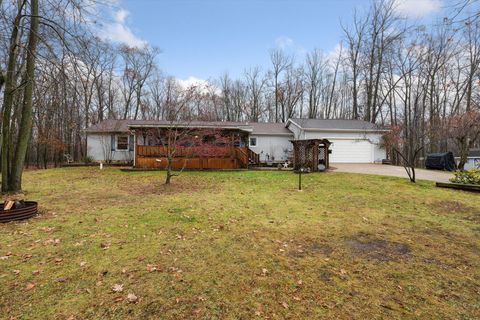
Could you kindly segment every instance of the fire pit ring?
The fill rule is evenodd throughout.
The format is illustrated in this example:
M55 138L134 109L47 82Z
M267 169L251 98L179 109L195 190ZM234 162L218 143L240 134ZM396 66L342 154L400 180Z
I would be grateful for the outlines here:
M0 223L4 223L17 220L22 220L27 219L32 217L38 213L38 206L37 202L31 201L24 201L25 206L23 208L13 209L8 210L4 211L3 209L4 205L0 203Z

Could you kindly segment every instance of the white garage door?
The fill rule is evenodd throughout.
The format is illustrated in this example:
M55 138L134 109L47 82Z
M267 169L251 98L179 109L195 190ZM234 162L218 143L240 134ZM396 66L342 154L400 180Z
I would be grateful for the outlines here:
M332 142L331 148L332 152L330 155L330 162L335 163L369 163L373 162L373 145L369 141L365 140L358 140L350 139L352 140L329 139L330 142Z

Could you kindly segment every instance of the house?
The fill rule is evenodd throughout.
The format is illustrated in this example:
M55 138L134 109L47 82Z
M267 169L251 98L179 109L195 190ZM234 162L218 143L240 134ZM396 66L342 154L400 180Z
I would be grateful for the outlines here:
M107 120L92 126L86 130L87 140L87 154L93 161L112 162L133 162L135 167L164 167L166 163L166 145L174 140L166 138L174 132L177 147L175 152L174 167L183 167L195 169L222 169L245 168L252 164L268 164L283 163L292 158L293 147L291 140L325 139L330 141L330 162L369 163L379 162L386 157L386 152L381 146L381 136L385 131L368 122L356 120L289 119L286 124L280 123L220 122L193 121L173 124L167 121L129 120Z
M480 148L472 148L474 149L470 149L467 159L467 161L465 164L464 168L465 170L469 170L477 168L480 168ZM458 157L457 157L454 159L457 161L457 165L460 158Z

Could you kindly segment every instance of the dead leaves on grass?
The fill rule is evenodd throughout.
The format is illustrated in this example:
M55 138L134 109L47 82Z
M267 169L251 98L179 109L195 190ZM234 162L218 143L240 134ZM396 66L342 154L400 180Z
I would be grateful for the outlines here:
M147 264L147 271L150 272L158 272L162 271L162 269L160 265L158 264L154 265L156 264Z
M127 296L127 301L131 303L136 303L138 301L138 297L133 293L129 293Z
M26 284L25 291L30 291L35 288L35 284L30 282Z
M118 293L123 291L123 284L114 284L113 288L112 286L112 291Z

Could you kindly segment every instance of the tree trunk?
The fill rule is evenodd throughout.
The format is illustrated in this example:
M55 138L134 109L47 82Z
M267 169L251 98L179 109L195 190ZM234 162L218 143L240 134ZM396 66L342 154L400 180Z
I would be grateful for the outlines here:
M468 138L466 137L461 137L463 138L459 139L459 149L460 157L458 165L458 169L463 171L466 163L467 163L468 160L469 148Z
M9 192L10 191L20 191L25 158L30 136L32 124L33 98L35 65L36 59L36 51L38 36L39 21L38 14L38 0L30 0L31 12L31 17L26 60L26 72L24 93L19 135L12 170L12 178Z
M18 34L21 17L21 13L23 8L24 2L19 7L17 15L14 21L10 41L8 62L5 77L5 88L3 102L2 134L1 170L2 172L2 192L8 192L9 190L10 173L9 152L12 136L10 128L11 116L13 104L16 81L16 71L17 49Z
M166 166L167 172L166 177L165 184L168 185L171 183L171 179L173 175L172 172L172 166L173 158L170 153L170 151L168 151L167 158L167 168Z

